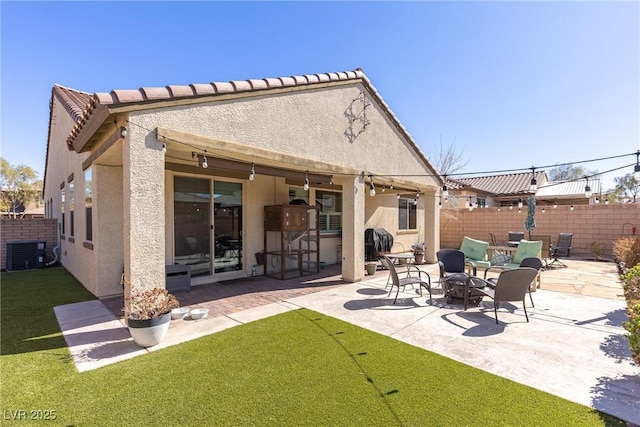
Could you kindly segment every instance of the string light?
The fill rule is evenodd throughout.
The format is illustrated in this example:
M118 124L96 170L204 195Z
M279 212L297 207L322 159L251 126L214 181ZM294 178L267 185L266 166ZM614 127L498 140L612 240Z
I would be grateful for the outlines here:
M606 196L605 197L605 205L608 205L609 203L608 195Z
M397 199L400 200L401 196L399 192L397 194Z
M558 207L557 200L555 200L554 203L553 207L554 209Z
M204 169L208 168L208 162L206 156L206 150L204 150L204 152L202 162L202 168L204 168Z
M546 211L544 205L542 208L542 213L544 214Z
M373 180L373 176L371 175L369 175L370 184L369 187L370 191L369 192L370 196L372 197L376 195L376 192Z
M447 175L444 175L443 178L444 184L443 182L442 192L442 196L443 196L445 200L447 200L449 196L449 194L446 183Z
M252 181L254 181L255 177L255 165L256 164L252 163L250 172L249 176L249 180Z
M305 176L305 181L303 187L304 191L308 191L309 190L309 186L308 171L306 171Z
M521 210L523 206L523 202L522 198L519 198L518 201L518 210Z
M570 210L573 211L574 209L574 207L572 203L570 206Z
M531 168L532 170L532 178L530 182L530 191L534 192L537 191L537 182L536 178L535 171L536 168L532 166Z
M634 167L634 177L636 180L640 180L640 150L639 150L635 153L636 157L636 164Z
M592 195L591 189L589 185L588 177L584 177L586 178L585 195L586 198L590 198Z

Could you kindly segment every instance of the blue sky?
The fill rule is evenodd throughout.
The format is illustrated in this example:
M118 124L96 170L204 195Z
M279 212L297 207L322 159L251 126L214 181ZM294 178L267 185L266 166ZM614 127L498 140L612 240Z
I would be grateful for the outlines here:
M343 71L361 67L427 156L441 140L447 145L454 140L468 163L463 173L536 167L633 153L640 149L640 2L231 2L1 2L1 155L13 164L29 164L43 177L51 90L55 83L91 93L121 89ZM633 155L621 159L582 164L586 169L604 171L636 162ZM604 188L613 186L613 178L633 171L631 167L604 175Z

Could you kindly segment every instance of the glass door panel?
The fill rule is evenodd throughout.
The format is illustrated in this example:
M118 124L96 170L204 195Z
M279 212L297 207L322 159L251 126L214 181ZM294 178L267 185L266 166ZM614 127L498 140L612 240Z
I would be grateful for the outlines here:
M196 178L178 176L174 177L174 212L175 248L175 264L190 265L192 277L211 275L211 205L210 201L211 189L211 180Z
M243 268L242 261L243 257L242 250L243 245L242 238L243 209L242 198L242 184L238 183L221 181L214 181L214 207L213 211L214 219L214 234L215 238L214 253L214 270L216 274L227 272L241 271Z

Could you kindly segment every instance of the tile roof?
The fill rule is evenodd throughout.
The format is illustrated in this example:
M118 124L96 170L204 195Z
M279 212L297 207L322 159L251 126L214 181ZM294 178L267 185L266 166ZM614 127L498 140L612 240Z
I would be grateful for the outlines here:
M67 138L67 144L73 146L74 142L85 126L94 117L103 117L102 113L94 114L99 110L130 105L150 104L175 100L185 100L237 93L245 93L304 86L323 85L348 81L362 82L370 94L382 107L400 132L404 135L424 161L433 171L437 172L434 167L370 81L361 68L357 68L352 71L299 75L272 78L252 79L224 82L212 82L207 84L195 83L187 85L168 85L164 87L142 87L136 90L117 90L95 93L87 98L87 93L71 90L58 85L54 86L54 92L60 92L59 96L67 101L66 107L77 122Z
M457 178L455 181L473 188L479 190L499 196L504 195L513 195L527 193L531 193L530 189L529 191L532 176L532 172L524 172L520 173L488 176L484 176L465 178ZM536 179L539 186L547 182L546 171L536 171Z
M120 106L127 104L139 104L182 99L193 99L235 93L251 92L297 86L307 86L332 82L352 80L363 80L381 100L381 98L362 70L359 68L353 71L303 75L273 78L253 79L225 82L213 82L206 84L170 85L163 87L142 87L136 90L113 90L109 92L94 93L86 103L82 100L76 105L76 109L82 110L82 115L77 119L77 123L67 139L67 144L72 144L86 123L90 120L92 115L100 105L111 107ZM389 112L388 106L383 103ZM407 131L400 125L405 132Z
M62 86L58 84L54 85L53 94L61 103L74 120L77 121L81 119L86 109L89 105L91 97L91 94Z

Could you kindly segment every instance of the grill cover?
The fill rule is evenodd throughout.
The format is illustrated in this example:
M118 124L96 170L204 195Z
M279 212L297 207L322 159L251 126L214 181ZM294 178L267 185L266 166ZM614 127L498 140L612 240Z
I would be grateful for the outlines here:
M365 230L365 257L366 261L376 261L380 258L381 254L390 252L394 241L392 234L382 228L371 228Z

